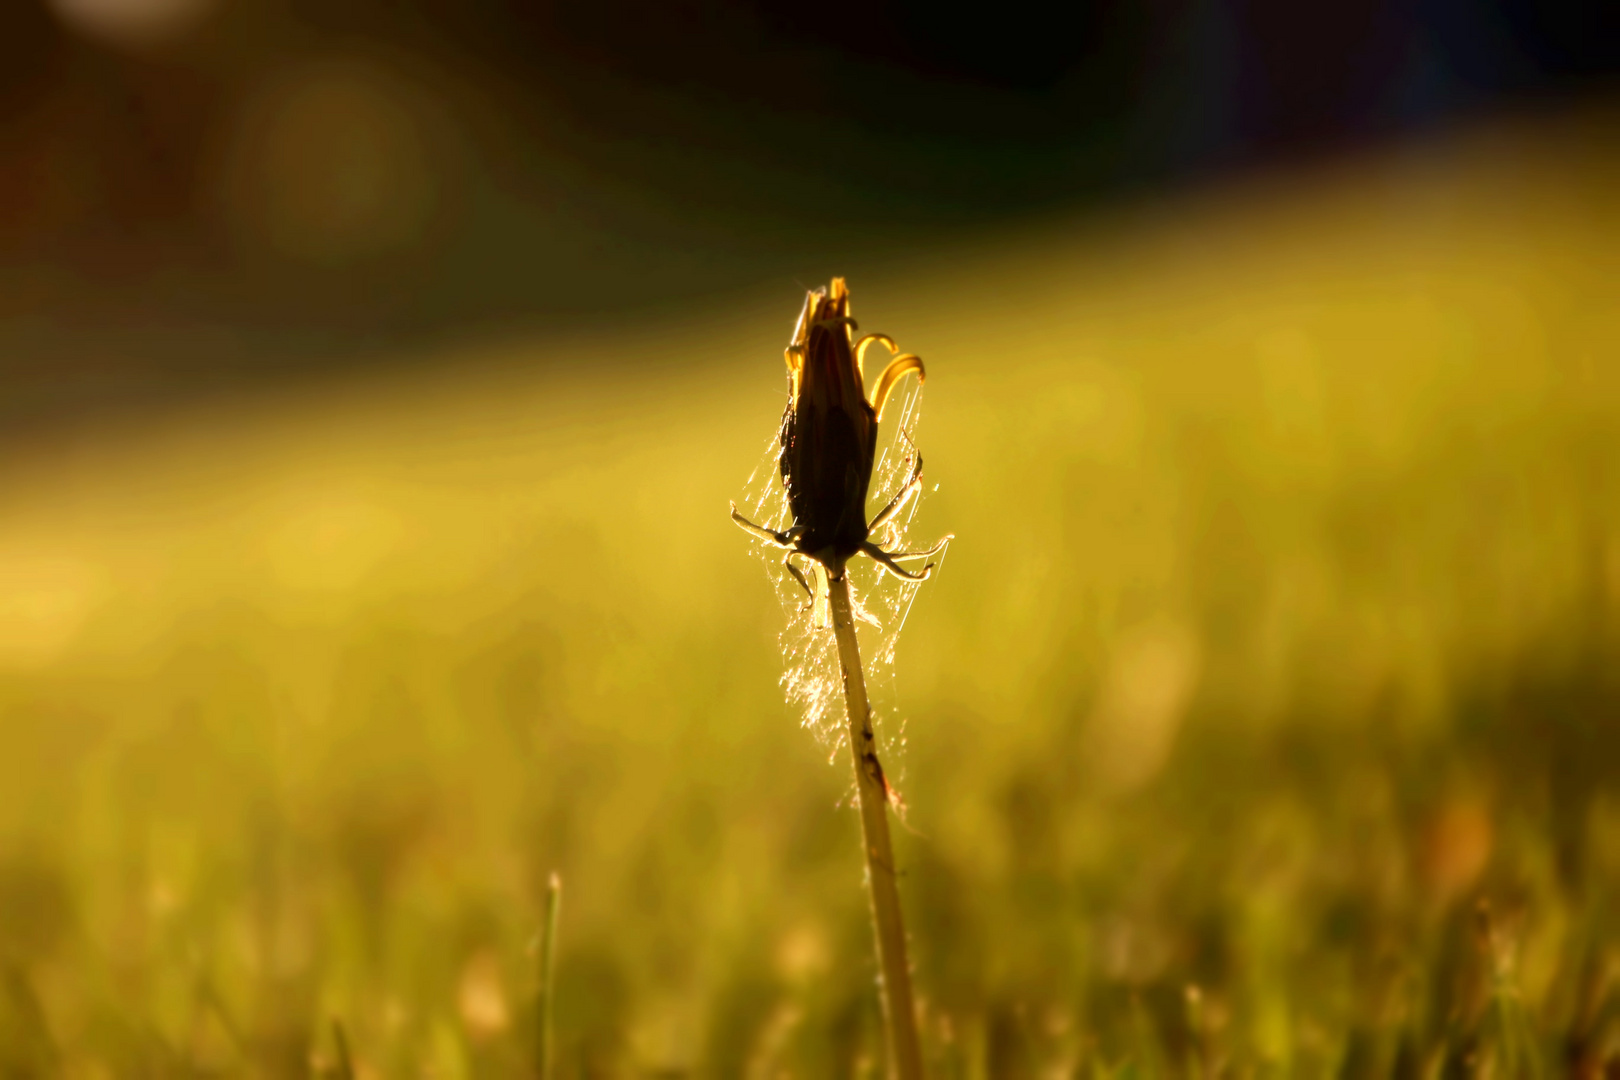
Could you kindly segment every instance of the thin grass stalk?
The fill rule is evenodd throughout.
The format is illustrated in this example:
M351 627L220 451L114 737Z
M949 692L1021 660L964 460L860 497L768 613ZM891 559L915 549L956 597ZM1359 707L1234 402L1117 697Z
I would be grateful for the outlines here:
M545 917L539 957L539 984L535 1069L538 1080L552 1080L555 1036L553 1015L554 1011L555 958L560 906L561 886L560 877L553 871L548 882Z
M339 1080L355 1080L355 1070L345 1028L341 1020L334 1018L332 1022L333 1036L336 1055L336 1075Z
M895 865L887 817L889 794L878 757L846 575L842 570L829 576L829 600L842 669L851 749L861 815L871 904L881 970L882 999L889 1036L891 1075L901 1080L923 1080L923 1068L916 1022L905 932L896 881Z

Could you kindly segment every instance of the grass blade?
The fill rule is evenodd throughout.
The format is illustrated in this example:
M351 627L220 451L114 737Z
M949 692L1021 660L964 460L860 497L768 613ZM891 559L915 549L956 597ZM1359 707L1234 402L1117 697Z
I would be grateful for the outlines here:
M555 957L561 894L561 879L554 871L550 876L547 892L545 919L539 957L539 984L535 1072L539 1080L551 1080L553 1075L554 1041Z

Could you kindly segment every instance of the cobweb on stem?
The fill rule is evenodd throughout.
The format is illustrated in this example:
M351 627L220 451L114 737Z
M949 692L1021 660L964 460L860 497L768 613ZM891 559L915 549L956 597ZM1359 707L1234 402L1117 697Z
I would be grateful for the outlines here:
M817 594L813 605L783 564L783 551L755 541L752 546L774 587L787 623L778 638L785 666L780 681L789 704L799 709L802 725L812 731L833 757L837 755L847 739L838 652L827 607L825 569L807 559L799 560ZM904 739L893 723L882 723L882 712L891 711L895 695L896 645L921 583L904 581L882 571L871 559L857 555L846 566L868 688L884 750L903 749ZM897 421L882 424L868 497L867 518L874 517L909 475L920 415L922 385L913 381L898 409L892 399L888 411ZM793 524L778 465L781 451L778 426L772 431L737 503L752 520L778 532ZM922 492L871 538L886 550L907 550L908 532L922 498ZM949 548L932 558L937 573Z

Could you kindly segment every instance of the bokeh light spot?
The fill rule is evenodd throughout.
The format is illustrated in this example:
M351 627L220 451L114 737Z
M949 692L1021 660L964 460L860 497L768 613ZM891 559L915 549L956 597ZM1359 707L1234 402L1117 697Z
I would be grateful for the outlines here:
M0 547L0 667L37 667L51 662L71 643L97 603L99 590L97 568L80 560L39 550Z
M419 246L436 208L439 185L426 135L424 99L408 82L365 60L332 60L285 73L252 100L238 118L228 154L221 196L230 231L247 246L306 263L340 264Z
M1136 788L1157 774L1168 759L1185 710L1195 690L1200 667L1201 651L1198 639L1184 622L1165 619L1151 621L1124 634L1116 648L1101 693L1087 730L1087 759L1096 763L1099 787L1119 793Z
M140 47L158 44L178 37L198 24L213 5L213 0L49 0L49 6L63 22L84 35L116 46Z

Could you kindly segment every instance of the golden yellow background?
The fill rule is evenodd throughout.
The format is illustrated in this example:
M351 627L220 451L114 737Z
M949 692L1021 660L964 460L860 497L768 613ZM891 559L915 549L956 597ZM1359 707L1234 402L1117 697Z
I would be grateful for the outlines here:
M1177 1072L1207 1053L1249 1074L1309 1075L1455 1051L1457 1014L1508 1032L1468 998L1474 898L1490 898L1517 1005L1546 1055L1579 1023L1582 978L1617 949L1620 570L1620 164L1610 116L1500 126L1318 167L1262 173L1085 217L1057 217L846 267L857 317L929 363L920 436L930 483L913 535L957 534L944 570L922 590L900 646L884 723L906 722L890 768L908 808L898 842L929 1054L943 1077ZM558 1015L562 1075L875 1075L882 1053L847 763L798 726L777 685L782 615L744 537L725 516L782 408L781 352L806 283L786 283L642 321L461 347L391 374L364 373L14 438L0 462L0 1060L13 1075L280 1075L333 1067L332 1019L344 1023L360 1075L516 1076L531 1054L536 936L548 873L564 880Z

